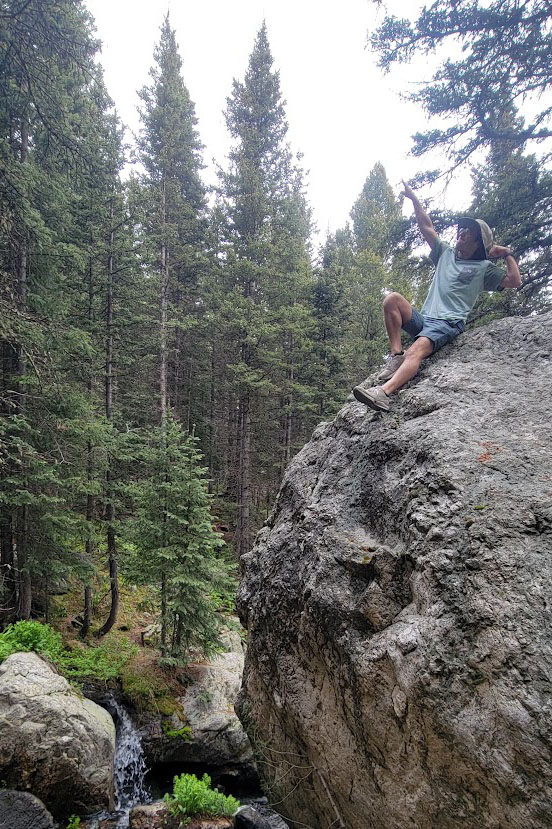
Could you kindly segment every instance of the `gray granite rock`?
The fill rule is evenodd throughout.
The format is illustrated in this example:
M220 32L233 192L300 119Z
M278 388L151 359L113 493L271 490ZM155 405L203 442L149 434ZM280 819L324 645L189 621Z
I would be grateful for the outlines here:
M21 792L4 789L0 789L0 829L54 829L54 822L52 816L41 801L33 795L27 792Z
M234 710L234 703L240 688L244 659L243 646L238 633L228 630L223 638L224 650L209 660L188 666L193 680L178 700L181 710L170 718L149 718L142 727L144 751L149 765L160 763L178 763L200 765L209 769L224 768L229 771L237 769L248 775L254 773L253 757L250 742ZM163 721L176 731L188 724L191 738L168 737L161 728Z
M234 825L235 829L271 829L271 825L268 819L262 816L257 810L250 806L246 805L239 808L234 816Z
M42 800L55 817L96 812L113 807L113 761L115 745L115 728L110 715L95 703L80 697L66 680L35 653L15 653L0 665L0 776L10 787L31 792Z
M550 618L552 603L552 314L503 320L467 333L426 362L417 378L396 396L391 414L373 413L357 402L347 402L332 423L322 424L287 470L273 515L242 562L243 576L237 604L250 636L238 711L253 743L273 803L295 820L311 826L343 825L350 829L493 829L550 827L552 794L552 634Z

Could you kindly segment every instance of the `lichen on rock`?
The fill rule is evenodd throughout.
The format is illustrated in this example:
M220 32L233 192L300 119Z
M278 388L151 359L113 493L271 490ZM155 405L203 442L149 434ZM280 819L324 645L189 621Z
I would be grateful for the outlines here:
M285 815L310 826L343 825L350 829L461 829L494 829L517 826L532 829L550 826L552 721L550 608L552 604L552 430L550 414L552 379L552 313L526 318L504 319L469 332L426 362L418 377L399 393L390 414L373 413L354 401L346 404L331 423L322 424L288 467L273 514L250 553L243 557L238 607L250 637L238 710L255 748L264 779Z

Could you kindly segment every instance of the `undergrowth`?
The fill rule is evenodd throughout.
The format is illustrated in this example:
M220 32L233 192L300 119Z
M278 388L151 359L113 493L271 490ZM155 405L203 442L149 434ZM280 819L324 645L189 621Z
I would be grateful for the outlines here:
M0 663L15 652L35 652L49 660L67 678L72 680L87 678L92 678L105 681L118 678L123 668L138 651L137 647L123 637L108 641L96 647L75 646L72 650L64 646L61 635L49 625L30 620L24 620L8 626L0 635Z
M211 817L226 816L232 816L239 807L241 802L231 796L226 796L211 788L211 778L205 773L200 781L195 775L183 774L174 778L173 795L166 794L165 799L173 815L179 817L189 817L199 815L203 815Z

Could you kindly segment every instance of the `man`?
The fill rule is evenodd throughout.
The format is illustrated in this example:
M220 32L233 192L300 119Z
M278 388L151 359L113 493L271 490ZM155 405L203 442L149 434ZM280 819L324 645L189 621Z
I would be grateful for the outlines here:
M427 357L451 341L464 330L466 320L480 292L520 287L521 283L519 269L510 249L493 244L492 231L483 220L464 217L459 221L455 250L439 239L431 220L412 189L403 180L403 195L412 201L419 230L432 249L430 255L436 269L427 297L420 313L399 293L391 293L383 300L384 320L390 343L390 355L378 379L383 384L367 389L357 386L352 390L355 398L376 411L390 411L390 395L415 376L423 359ZM403 353L401 342L401 328L415 340L413 344ZM488 259L504 258L507 274Z

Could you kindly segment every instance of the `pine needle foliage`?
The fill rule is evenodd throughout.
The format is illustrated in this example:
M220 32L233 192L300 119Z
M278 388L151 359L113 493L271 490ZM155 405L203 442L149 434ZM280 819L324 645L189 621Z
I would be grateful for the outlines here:
M133 439L133 453L143 464L148 476L128 486L128 491L133 501L132 538L135 552L129 565L133 578L160 590L164 581L166 588L165 626L169 634L163 657L181 661L192 648L206 654L213 652L219 642L221 597L231 594L234 586L232 575L233 567L223 556L224 541L214 527L209 494L197 438L183 430L180 424L169 416L164 426Z

